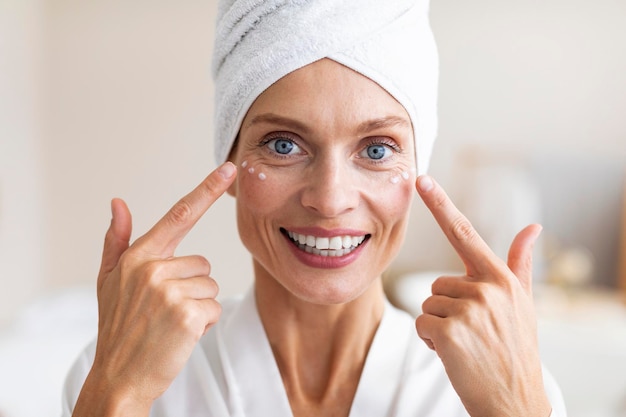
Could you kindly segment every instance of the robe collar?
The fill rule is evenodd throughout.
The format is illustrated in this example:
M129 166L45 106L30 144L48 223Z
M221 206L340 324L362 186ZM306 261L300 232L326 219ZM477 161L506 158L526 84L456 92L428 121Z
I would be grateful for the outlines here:
M236 417L293 417L284 385L268 339L258 313L253 288L247 293L237 308L220 329L218 333L218 344L230 393L230 403ZM381 416L390 416L395 414L393 407L404 373L410 334L406 326L412 326L411 319L386 301L382 318L371 345L350 411L350 416L374 415Z

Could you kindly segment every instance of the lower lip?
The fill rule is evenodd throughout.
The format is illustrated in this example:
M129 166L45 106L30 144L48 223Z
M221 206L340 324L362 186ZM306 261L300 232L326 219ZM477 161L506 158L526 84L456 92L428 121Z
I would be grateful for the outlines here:
M346 266L357 260L363 249L368 243L369 239L367 239L351 252L345 255L339 257L333 256L324 256L308 253L298 248L288 236L283 235L287 241L289 247L298 260L309 267L325 269L330 269L341 268Z

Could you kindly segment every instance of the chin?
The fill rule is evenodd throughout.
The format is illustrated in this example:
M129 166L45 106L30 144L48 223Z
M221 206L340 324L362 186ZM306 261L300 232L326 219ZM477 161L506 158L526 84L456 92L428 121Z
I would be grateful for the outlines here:
M348 303L357 299L365 293L375 283L369 283L369 285L350 283L343 283L335 281L331 283L316 283L311 285L297 286L297 288L286 288L291 294L300 299L309 303L319 305L339 305Z
M372 291L382 290L380 275L365 274L362 270L372 270L371 266L364 268L351 268L340 270L325 270L306 268L295 271L297 265L289 268L284 265L276 270L264 267L256 258L254 262L257 285L268 291L263 291L271 297L292 298L316 305L339 305L349 303Z

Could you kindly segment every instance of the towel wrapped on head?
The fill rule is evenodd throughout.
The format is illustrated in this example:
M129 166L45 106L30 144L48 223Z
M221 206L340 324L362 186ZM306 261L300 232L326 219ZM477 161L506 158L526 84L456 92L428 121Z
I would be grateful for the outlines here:
M423 175L427 170L437 130L437 96L438 62L437 51L428 19L428 0L396 0L385 2L378 0L221 0L218 7L218 18L213 60L213 74L215 82L215 156L218 163L226 161L247 111L261 93L278 80L293 71L323 58L329 58L354 70L376 82L404 106L412 122L415 139L417 173Z

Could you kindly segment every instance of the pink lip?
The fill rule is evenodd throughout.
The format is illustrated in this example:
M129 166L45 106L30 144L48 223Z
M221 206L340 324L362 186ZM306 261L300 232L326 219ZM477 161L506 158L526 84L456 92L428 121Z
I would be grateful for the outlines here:
M288 236L284 235L286 241L288 246L296 258L304 264L310 267L324 269L334 269L344 267L356 261L359 257L370 240L368 238L354 250L346 255L339 257L324 256L308 253L298 248ZM346 235L361 236L366 234L359 231L344 229L334 229L331 231L326 231L322 229L310 228L291 230L297 233L304 234L308 234L320 237L326 237L342 235Z

